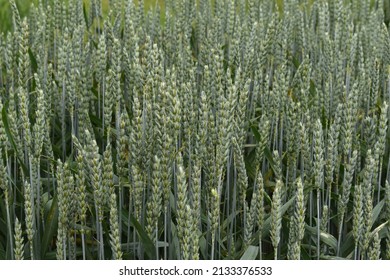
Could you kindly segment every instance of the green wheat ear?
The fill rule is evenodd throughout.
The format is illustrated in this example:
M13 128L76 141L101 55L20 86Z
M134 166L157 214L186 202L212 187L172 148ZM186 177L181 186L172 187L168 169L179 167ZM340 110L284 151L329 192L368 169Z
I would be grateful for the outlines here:
M281 204L281 194L283 186L283 185L282 181L278 180L275 187L272 197L271 219L271 231L270 229L271 240L274 250L274 259L276 260L278 257L278 248L280 240L281 222L282 219L280 209L282 205Z
M15 220L15 237L14 235L15 243L15 247L14 252L15 256L15 260L23 260L24 258L24 242L22 229L21 224L17 218Z

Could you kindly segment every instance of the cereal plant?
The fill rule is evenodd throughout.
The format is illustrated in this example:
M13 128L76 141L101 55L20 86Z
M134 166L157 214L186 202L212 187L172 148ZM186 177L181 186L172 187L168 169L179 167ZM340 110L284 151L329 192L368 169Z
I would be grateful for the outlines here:
M64 260L85 259L165 259L217 260L222 259L346 259L363 260L390 259L390 132L389 128L390 67L389 2L382 0L283 0L170 0L162 1L102 0L36 1L26 15L13 0L9 0L5 8L11 16L7 23L11 28L0 35L0 259L20 260L59 259Z

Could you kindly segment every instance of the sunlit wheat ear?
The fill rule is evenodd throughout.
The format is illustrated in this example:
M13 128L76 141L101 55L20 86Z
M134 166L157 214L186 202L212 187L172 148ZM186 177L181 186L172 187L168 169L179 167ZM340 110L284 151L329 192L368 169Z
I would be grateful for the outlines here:
M298 178L295 183L296 185L296 189L295 202L294 213L293 217L291 217L289 229L288 251L287 258L291 260L299 260L301 256L301 242L304 237L305 229L305 216L306 212L305 201L303 190L303 186L302 182L300 178Z
M64 197L63 195L64 211L65 215L62 220L64 231L64 237L68 239L68 245L69 259L74 259L75 255L74 255L72 243L74 244L74 237L69 233L73 230L71 226L75 223L76 216L77 210L76 211L77 203L76 205L77 200L75 198L75 190L74 177L69 162L65 162L63 166L64 172L63 191Z
M355 188L354 192L353 205L353 230L352 228L353 235L355 242L355 259L357 259L357 252L362 233L363 213L363 193L361 185L356 185Z
M111 76L109 75L105 76L107 61L106 38L106 32L103 32L99 38L99 43L97 53L97 57L96 78L99 84L99 88L97 106L97 112L98 116L103 116L103 125L102 129L104 134L105 127L108 121L106 119L109 112L105 109L108 108L106 101L106 85L111 83ZM104 112L102 115L102 111Z
M30 255L31 260L35 259L34 258L34 246L33 242L34 230L34 212L32 204L33 197L32 196L32 192L30 184L26 181L25 180L24 187L24 196L25 218L27 237L29 243Z
M110 131L108 131L107 144L105 150L103 154L103 161L102 166L103 164L102 181L102 190L101 190L103 198L103 203L107 205L109 205L111 193L115 192L114 183L114 178L113 180L114 175L113 168L112 151L112 147L109 138L110 140Z
M56 245L57 245L56 254L57 260L61 260L65 259L64 256L64 251L66 251L66 249L63 245L65 241L64 238L64 228L63 223L64 217L66 214L64 212L65 205L64 200L64 189L63 185L64 183L63 166L61 161L59 160L57 164L56 176L57 180L57 189L59 204L59 217L57 234L57 238Z
M350 161L346 166L344 177L342 184L342 192L338 202L338 214L340 215L339 220L339 247L341 243L341 234L343 226L345 212L350 198L350 193L352 185L352 181L355 170L356 163L357 159L357 151L355 150L352 154Z
M262 258L262 242L263 228L265 211L264 208L264 195L265 197L264 182L263 177L261 173L261 171L259 171L258 176L256 182L258 186L258 193L257 197L258 201L256 204L257 208L256 214L257 212L257 219L255 219L255 225L257 225L259 234L258 238L259 246L259 255L260 261Z
M13 23L15 31L18 32L21 30L21 21L20 16L15 0L9 0L12 12L13 19Z
M181 255L181 259L189 259L190 251L190 240L191 236L190 235L189 228L191 220L191 214L190 209L188 205L188 185L186 181L186 176L185 172L183 168L181 156L178 157L177 186L177 225L178 235L180 243Z
M245 226L244 231L245 229L244 236L244 246L247 247L250 245L250 240L252 236L253 226L254 228L254 223L257 217L256 216L257 206L259 193L258 191L254 193L252 197L250 207L248 207L246 203L244 206L244 211L247 212L246 218L245 221Z
M103 208L105 205L105 193L103 189L102 178L102 165L98 147L96 141L88 131L86 131L87 148L86 153L87 153L91 184L93 191L94 204L95 208L96 220L97 234L99 241L99 258L104 260L104 250L103 231L102 227L104 216L104 212Z
M366 164L364 169L362 186L363 188L363 219L362 230L361 243L360 245L363 253L367 253L369 246L371 234L372 220L373 203L372 184L372 174L374 167L375 162L370 148L367 153Z
M301 180L299 178L297 182L296 204L295 212L294 213L295 219L297 223L297 244L298 252L300 252L300 246L301 242L304 237L305 229L305 218L306 210L304 192L303 193L304 188ZM299 259L299 254L298 257Z
M57 241L56 243L57 247L57 259L66 260L67 258L67 251L69 223L71 216L72 210L72 206L71 195L73 192L73 176L70 172L69 166L67 162L64 164L58 159L57 166L57 170L56 174L57 180L58 206L59 216L58 220Z
M122 254L120 240L120 236L118 220L118 214L117 201L115 192L112 192L110 196L110 203L109 201L110 209L110 244L112 252L112 258L115 260L121 260L122 258Z
M281 194L283 186L283 185L282 181L278 180L276 183L274 191L272 197L271 220L271 231L270 229L271 240L274 250L274 259L276 260L278 257L278 247L280 240L280 232L282 224L282 218L280 210L281 212Z
M218 193L216 188L212 188L211 191L210 195L211 205L211 213L209 213L210 217L211 227L211 236L212 240L211 255L211 259L214 259L215 242L215 238L216 232L218 228L219 212L218 197Z
M378 138L377 151L378 149L377 155L379 163L378 162L377 169L379 166L379 173L377 177L378 179L378 191L377 200L379 203L381 196L380 197L381 191L382 164L384 153L385 153L386 137L388 125L388 105L386 101L385 101L381 109L381 112L379 120Z
M147 208L146 218L147 222L146 230L151 240L152 240L156 243L158 241L156 237L158 234L158 220L161 213L161 199L162 195L161 190L162 192L161 183L161 162L159 158L155 155L153 165L153 174L151 194L150 200L148 201L146 206Z
M82 240L83 259L85 259L85 232L87 209L88 205L87 203L86 180L86 170L83 157L85 151L80 150L76 158L78 170L76 174L76 188L78 213L80 221L81 227L80 231Z
M369 249L368 254L368 259L371 260L379 260L380 258L381 253L380 244L380 239L378 233L375 233L373 237L372 243Z
M281 163L282 159L280 157L279 152L275 150L272 155L274 159L274 163L275 163L273 168L274 174L276 180L282 180L282 165Z
M15 227L14 232L15 232L14 236L15 242L15 246L14 250L15 260L23 260L24 258L24 241L22 229L21 224L17 218L15 220Z

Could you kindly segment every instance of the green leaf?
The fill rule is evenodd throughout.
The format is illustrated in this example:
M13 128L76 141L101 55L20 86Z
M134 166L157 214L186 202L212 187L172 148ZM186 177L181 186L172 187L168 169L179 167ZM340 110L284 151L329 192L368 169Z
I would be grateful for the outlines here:
M51 203L51 206L46 218L45 223L45 230L42 241L42 256L45 260L45 256L57 230L58 224L58 203L57 196L55 196L52 200L47 203Z
M38 68L37 65L37 61L35 57L30 48L28 50L29 57L31 62L31 66L34 74L35 73L36 73Z
M276 167L275 166L275 162L274 162L271 150L270 151L269 147L266 146L264 149L264 155L265 157L268 161L272 168Z
M345 256L353 253L355 245L355 242L353 236L353 232L349 232L346 236L344 240L342 241L342 245L340 249L341 256ZM378 234L380 239L386 238L387 237L388 225L387 227L388 222L386 221L377 227L371 232L370 239L370 241L377 232Z
M88 18L87 14L86 5L87 4L83 3L83 12L84 20L87 26L88 26Z
M371 228L374 223L375 223L379 216L385 203L384 199L380 201L374 208L372 214L372 223Z
M178 238L176 225L174 224L172 220L171 221L171 228L172 238L171 243L169 247L171 256L172 256L172 259L179 259L180 257L180 246Z
M6 253L2 244L1 242L0 244L0 260L6 260Z
M255 138L258 143L260 139L260 134L258 130L258 127L257 126L253 124L253 125L250 126L251 129L254 135L253 135Z
M152 241L148 236L140 224L135 218L133 215L130 215L130 222L131 224L136 230L143 246L145 252L151 260L152 259L156 259L155 247L153 242Z
M337 242L336 238L332 235L328 233L321 231L320 234L320 238L321 242L322 242L329 246L334 250L336 251L337 249ZM317 236L317 228L315 227L310 227L310 226L306 224L305 227L305 229L313 235Z
M380 239L387 237L388 226L387 228L388 220L380 225L372 231L370 239L371 239L371 241L377 232Z
M246 250L240 259L243 260L255 260L259 252L259 248L258 246L254 246L250 245Z
M339 257L327 255L320 255L320 259L323 260L348 260L350 259Z
M204 236L201 236L199 240L199 243L200 253L203 258L203 259L207 259L207 242Z
M340 253L343 257L344 256L354 251L355 242L353 236L353 232L349 232L346 236L344 240L342 242L340 249Z

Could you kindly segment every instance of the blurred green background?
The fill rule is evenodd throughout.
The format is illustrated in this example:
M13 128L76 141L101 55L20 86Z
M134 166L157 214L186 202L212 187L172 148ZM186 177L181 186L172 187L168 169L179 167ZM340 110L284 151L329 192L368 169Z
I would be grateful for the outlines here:
M9 0L0 0L0 33L7 31L12 27L11 11L9 3ZM19 11L22 17L28 13L29 9L32 4L37 5L38 0L15 0L16 3L19 9ZM146 10L147 9L154 5L158 2L163 6L164 0L144 0ZM109 4L109 0L103 0L102 5L103 13L107 13ZM45 4L54 2L52 0L41 0L41 2ZM82 0L88 8L90 0ZM138 0L134 0L134 3L138 4ZM123 0L123 4L127 2L127 0ZM68 2L68 0L64 0L62 1Z
M12 25L11 12L9 4L9 0L0 0L0 33L6 31L10 29ZM29 9L32 4L36 5L38 2L38 0L15 0L20 12L22 17L28 13ZM384 0L385 12L385 21L389 26L390 16L390 0ZM146 10L152 6L159 2L162 7L164 4L164 0L144 0ZM108 10L109 0L103 0L103 13L107 13ZM45 4L54 1L52 0L40 0ZM89 6L90 0L83 0L87 7ZM279 6L281 7L284 0L277 0ZM376 0L368 0L373 5ZM132 0L137 4L138 0ZM354 0L345 0L345 2L352 1ZM128 0L123 0L124 4ZM316 0L307 0L313 2ZM264 0L267 1L274 1L272 0ZM62 0L67 2L69 0Z
M9 2L9 0L0 0L0 32L6 31L10 29L12 23L11 16L11 12ZM21 15L25 15L28 12L30 4L36 1L16 0L17 5L21 14Z

